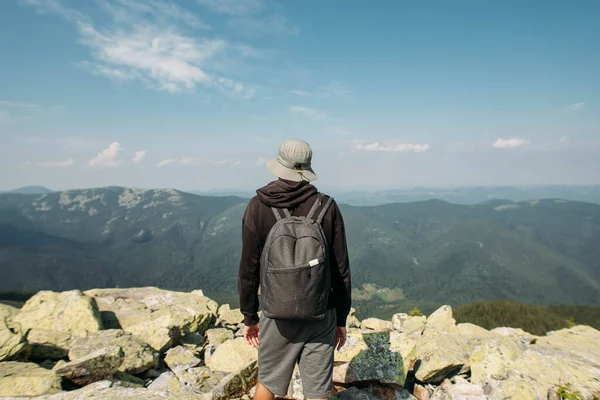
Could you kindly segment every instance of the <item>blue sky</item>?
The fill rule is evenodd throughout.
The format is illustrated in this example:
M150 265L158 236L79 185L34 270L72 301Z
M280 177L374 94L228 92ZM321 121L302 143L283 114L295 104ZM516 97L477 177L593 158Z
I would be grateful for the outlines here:
M300 137L312 144L319 187L335 189L566 183L581 184L600 183L600 34L599 1L384 1L152 0L4 0L0 4L0 189L36 184L58 189L114 185L190 189L230 188L251 189L271 179L263 160L275 156L278 144L288 137Z

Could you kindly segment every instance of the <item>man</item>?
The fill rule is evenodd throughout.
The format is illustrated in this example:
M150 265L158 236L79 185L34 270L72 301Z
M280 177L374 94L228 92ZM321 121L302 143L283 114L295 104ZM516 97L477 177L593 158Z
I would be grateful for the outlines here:
M249 203L243 218L242 231L242 250L238 280L240 303L245 325L244 336L249 343L258 349L258 385L255 400L270 400L277 396L285 396L296 364L298 363L305 396L310 399L325 399L331 394L334 354L334 349L343 347L346 340L346 321L351 305L351 279L344 224L339 208L333 200L320 194L310 182L318 178L311 167L312 151L308 143L298 139L290 139L280 145L277 159L267 162L268 169L279 178L257 191L257 195ZM281 266L270 261L287 255L270 254L277 251L277 247L269 248L266 256L262 255L270 233L276 224L290 214L295 217L310 217L324 236L327 256L309 261L305 267L296 267L289 270L308 269L295 279L291 279L289 274L279 274L290 286L273 299L275 303L292 293L307 290L307 279L311 279L311 267L321 263L327 281L320 296L326 300L322 303L323 313L313 320L289 319L279 313L277 318L272 318L264 314L274 315L278 312L266 309L265 288L261 287L261 267L261 258L271 257L266 266L276 269ZM259 301L257 296L260 286L263 309L260 321L258 315ZM302 245L294 242L292 249L299 252ZM302 308L301 304L291 308L290 313ZM321 218L313 219L319 213Z

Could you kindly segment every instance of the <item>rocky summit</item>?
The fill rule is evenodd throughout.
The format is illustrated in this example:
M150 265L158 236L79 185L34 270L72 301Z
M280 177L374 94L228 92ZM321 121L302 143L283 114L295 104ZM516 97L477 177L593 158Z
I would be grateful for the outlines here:
M0 307L0 399L34 398L47 400L124 399L181 399L186 400L251 399L257 386L258 353L240 337L241 313L227 305L220 306L197 290L190 293L167 291L152 287L125 289L97 289L84 292L39 292L21 308ZM600 399L600 332L588 326L578 326L537 336L519 329L504 327L489 331L473 324L457 324L449 306L443 306L428 317L416 317L397 313L389 322L372 318L359 321L353 312L348 320L348 343L335 354L334 387L331 398L351 400L363 399L474 400L531 399ZM286 397L293 399L304 399L300 373L296 368Z

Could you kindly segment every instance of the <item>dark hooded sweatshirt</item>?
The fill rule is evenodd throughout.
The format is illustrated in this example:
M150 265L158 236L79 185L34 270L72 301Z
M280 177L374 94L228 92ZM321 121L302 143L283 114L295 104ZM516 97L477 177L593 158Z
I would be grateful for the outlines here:
M240 297L240 307L244 317L244 323L248 326L253 325L259 322L258 313L259 306L258 297L258 291L260 284L260 259L268 234L275 223L276 219L271 207L280 208L287 208L296 216L306 216L317 198L317 188L308 182L296 182L279 179L258 190L257 195L251 199L244 214L242 224L242 248L238 279L238 289ZM345 326L351 305L351 278L344 223L339 208L334 200L323 218L323 228L330 250L331 283L332 293L329 297L328 309L336 309L337 321L337 326Z

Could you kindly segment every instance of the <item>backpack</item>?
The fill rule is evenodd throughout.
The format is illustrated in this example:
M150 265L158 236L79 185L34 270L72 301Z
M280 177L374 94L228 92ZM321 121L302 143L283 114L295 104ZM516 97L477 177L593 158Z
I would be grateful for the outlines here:
M334 200L330 196L323 207L324 197L320 192L315 202L306 217L292 215L288 209L283 209L284 217L280 215L280 209L272 207L277 221L268 234L262 254L260 271L262 312L267 318L312 321L323 319L327 309L328 297L331 290L331 273L329 263L329 247L321 224L327 210ZM316 219L314 217L320 207L321 211Z

